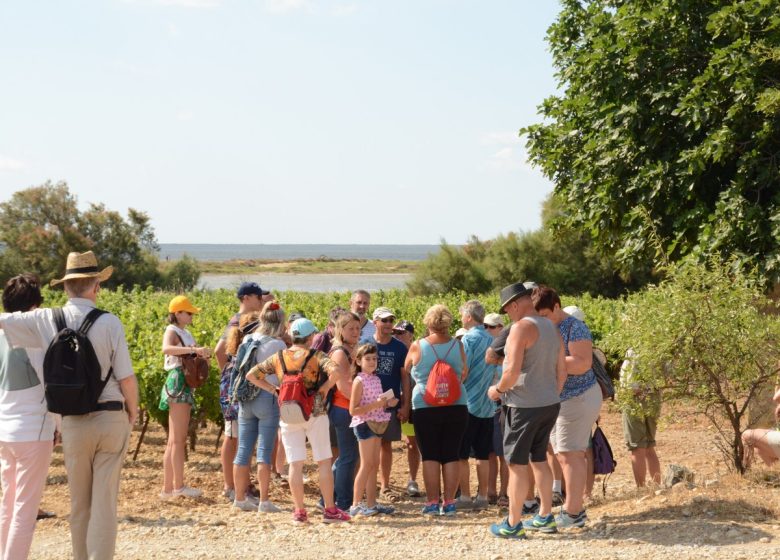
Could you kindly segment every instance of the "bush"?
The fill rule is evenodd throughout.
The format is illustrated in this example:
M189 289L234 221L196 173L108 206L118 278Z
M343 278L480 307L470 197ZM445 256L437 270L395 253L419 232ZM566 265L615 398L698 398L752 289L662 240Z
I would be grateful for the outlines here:
M200 268L197 261L185 253L184 255L166 270L163 274L163 287L168 290L183 292L194 289L197 284L201 274Z

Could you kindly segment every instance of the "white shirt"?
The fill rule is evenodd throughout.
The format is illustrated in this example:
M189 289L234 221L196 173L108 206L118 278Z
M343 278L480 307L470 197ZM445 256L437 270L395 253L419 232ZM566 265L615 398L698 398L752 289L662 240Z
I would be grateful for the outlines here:
M368 342L373 339L376 332L376 327L372 320L368 320L361 330L360 343Z
M98 400L100 402L125 401L118 382L134 374L123 327L119 319L110 313L105 313L96 320L87 335L92 345L102 370L101 378L105 380L112 368L113 372ZM15 347L46 350L58 332L55 323L52 309L46 308L22 313L18 312L2 315L3 326L8 342ZM78 329L86 316L96 306L91 300L80 298L70 298L63 308L66 325L71 328Z
M180 345L196 347L196 343L192 334L185 329L180 328L172 324L169 324L166 329L166 334L169 330L173 330L178 336L176 340ZM169 371L181 366L182 362L180 354L175 356L166 354L164 356L164 370ZM182 340L184 344L180 344Z

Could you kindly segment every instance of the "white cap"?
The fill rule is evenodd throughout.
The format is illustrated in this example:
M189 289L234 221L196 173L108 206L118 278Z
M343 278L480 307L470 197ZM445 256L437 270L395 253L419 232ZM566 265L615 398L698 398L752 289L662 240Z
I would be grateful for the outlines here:
M585 322L585 315L583 311L579 307L575 305L564 307L563 311L569 315L570 315L581 321Z

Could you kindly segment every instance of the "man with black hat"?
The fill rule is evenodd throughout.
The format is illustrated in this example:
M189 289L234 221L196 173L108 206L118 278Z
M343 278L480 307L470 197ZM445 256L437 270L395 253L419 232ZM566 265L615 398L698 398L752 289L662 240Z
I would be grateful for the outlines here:
M226 350L228 336L231 330L238 327L241 314L256 311L260 311L265 303L274 299L270 291L264 290L255 282L243 282L238 289L236 295L240 303L238 312L232 316L227 325L214 350L214 354L223 377L229 373L226 367L233 357L228 355ZM233 463L237 450L238 424L237 419L228 415L225 419L224 439L221 451L221 461L223 469L224 486L223 494L229 501L233 501L235 496L234 490Z
M491 526L491 533L501 538L521 538L525 536L524 529L550 533L557 531L552 509L552 474L547 463L547 445L550 433L556 421L560 405L559 395L566 377L564 348L558 330L551 321L537 315L531 299L533 284L515 283L502 289L500 295L500 311L508 315L513 322L506 343L502 375L498 382L487 390L491 399L503 401L505 416L504 452L509 465L509 515L502 522ZM529 457L540 494L540 512L524 524L521 518L522 507L528 488L528 470Z
M95 255L89 251L85 253L72 252L68 255L64 278L51 281L52 286L63 283L69 301L60 309L41 309L1 316L0 323L10 344L16 347L46 349L59 333L58 323L62 320L69 329L81 329L87 321L93 320L86 334L99 364L102 389L93 412L65 415L62 422L63 453L71 500L70 527L74 560L109 559L114 555L117 527L117 503L121 471L132 427L138 415L138 389L123 327L119 319L111 313L94 311L100 284L111 276L113 268L109 266L99 271Z

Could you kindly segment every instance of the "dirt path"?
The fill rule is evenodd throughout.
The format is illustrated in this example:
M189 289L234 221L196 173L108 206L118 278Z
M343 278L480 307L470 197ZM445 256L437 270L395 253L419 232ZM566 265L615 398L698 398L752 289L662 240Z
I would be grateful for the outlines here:
M487 531L489 524L502 518L496 506L482 512L463 512L453 519L424 518L418 513L422 499L403 499L396 514L389 517L360 518L351 524L331 526L320 523L313 506L317 494L314 482L307 485L307 501L313 521L308 527L293 527L289 513L265 514L237 512L222 498L219 457L215 450L216 430L205 430L187 465L188 484L204 489L205 497L161 503L156 497L160 489L164 432L160 429L150 430L137 462L126 461L119 507L120 520L116 559L344 558L466 558L509 559L534 557L623 559L739 558L777 560L780 550L780 471L759 469L746 479L728 474L705 423L681 417L660 427L658 452L663 466L672 463L685 465L696 473L696 484L691 489L681 484L669 490L635 490L631 474L629 454L623 448L618 414L604 410L602 425L611 441L619 465L616 473L609 479L606 498L597 497L588 507L589 526L549 536L532 536L526 540L509 542L493 538ZM59 514L57 518L38 523L31 558L54 559L70 558L67 485L60 451L55 454L42 506ZM396 448L392 480L400 486L406 482L406 456L399 444ZM284 487L273 487L272 498L280 507L291 508L289 493ZM601 494L599 480L593 494ZM139 434L134 432L131 450Z

